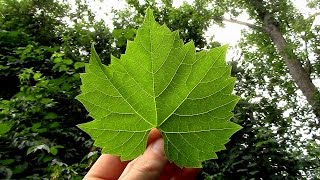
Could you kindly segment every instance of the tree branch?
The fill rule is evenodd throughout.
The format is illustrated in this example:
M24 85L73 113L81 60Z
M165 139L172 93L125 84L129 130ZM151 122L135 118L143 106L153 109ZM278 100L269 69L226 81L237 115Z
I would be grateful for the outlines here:
M222 21L229 22L237 24L246 26L252 29L259 30L264 30L264 28L260 26L255 25L250 23L238 20L230 18L230 19L222 17L216 17L218 18L214 18L219 20Z

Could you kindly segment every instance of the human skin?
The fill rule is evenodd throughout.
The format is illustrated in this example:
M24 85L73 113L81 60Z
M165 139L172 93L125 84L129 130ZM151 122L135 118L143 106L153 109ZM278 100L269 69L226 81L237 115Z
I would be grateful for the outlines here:
M156 129L152 129L149 135L148 140L148 146L145 152L134 160L130 162L121 162L120 158L109 154L105 154L101 155L92 167L84 178L86 180L113 180L117 179L126 180L152 180L156 179L165 180L188 180L195 179L200 169L190 168L180 168L167 160L165 156L164 149L164 142L159 131Z

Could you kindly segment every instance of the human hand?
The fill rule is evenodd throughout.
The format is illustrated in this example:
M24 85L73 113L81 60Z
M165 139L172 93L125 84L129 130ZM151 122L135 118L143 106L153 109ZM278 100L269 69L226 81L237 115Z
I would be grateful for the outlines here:
M188 180L195 179L195 178L199 171L199 169L189 168L184 168L182 169L173 164L168 162L165 156L164 149L164 142L158 130L154 129L149 134L148 142L148 146L145 152L140 156L130 162L121 162L119 157L107 154L101 155L92 167L84 178L86 180L113 180L118 179L125 180L123 179L132 180L149 180L157 179L164 180L168 179L173 180L180 180L178 179Z

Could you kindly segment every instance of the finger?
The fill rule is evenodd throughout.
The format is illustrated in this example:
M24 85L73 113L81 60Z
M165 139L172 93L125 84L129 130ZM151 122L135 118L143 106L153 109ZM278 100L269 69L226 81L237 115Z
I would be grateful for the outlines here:
M85 180L104 179L110 180L114 180L118 179L121 174L125 168L128 162L121 162L119 157L107 154L102 154L94 164L84 178Z
M132 167L135 163L141 156L140 154L140 156L128 163L128 164L122 173L121 176L122 177L126 176L131 169Z
M85 179L106 179L110 180L114 179L118 179L119 177L122 173L128 163L129 162L121 162L120 158L119 157L107 154L102 154L99 158L91 168L87 174L84 178ZM149 144L160 138L161 136L160 132L156 129L152 129L150 133L149 132L148 144Z
M150 132L148 136L147 145L147 146L156 141L157 139L161 138L161 134L160 134L159 130L158 130L155 128L153 128ZM135 162L136 161L141 157L139 156L128 164L122 174L123 178L129 171L129 169L130 171L132 166Z
M159 130L158 130L154 128L150 131L150 132L148 136L148 140L147 143L148 145L160 138L161 138L161 134L160 134Z
M167 162L167 161L164 154L164 142L162 138L161 138L150 144L144 154L135 160L137 161L132 162L128 164L128 171L126 168L126 173L122 174L119 179L134 180L146 179L147 180L158 179L160 176L160 174L163 170Z

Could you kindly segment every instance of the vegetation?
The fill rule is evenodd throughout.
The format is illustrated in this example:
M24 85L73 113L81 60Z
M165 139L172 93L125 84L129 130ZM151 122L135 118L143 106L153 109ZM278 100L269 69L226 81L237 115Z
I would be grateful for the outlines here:
M221 43L204 38L204 33L213 22L222 26L225 21L247 25L251 30L246 30L239 45L242 56L231 61L233 76L237 77L235 93L242 97L235 110L233 121L243 126L242 130L233 135L225 150L218 153L219 159L206 161L198 179L308 179L320 179L320 127L319 112L320 102L319 89L315 83L320 74L320 25L314 24L320 2L316 0L308 0L308 5L315 13L304 17L289 0L264 1L260 0L199 0L190 5L184 4L177 8L172 6L172 0L163 0L161 4L151 1L140 5L138 0L127 0L128 8L115 12L113 30L103 21L97 21L87 2L79 1L72 5L62 1L46 0L0 0L0 161L0 179L81 179L88 169L100 154L100 149L93 146L93 141L74 125L91 121L85 109L74 97L79 94L80 78L78 74L84 72L84 63L89 61L90 44L94 41L96 49L104 64L109 64L111 54L118 57L125 52L126 41L135 38L135 28L142 23L145 10L148 6L153 8L158 22L165 23L172 30L178 30L185 43L193 39L198 50L217 46ZM245 11L255 23L238 21L237 17ZM225 18L224 13L230 14L230 19Z

